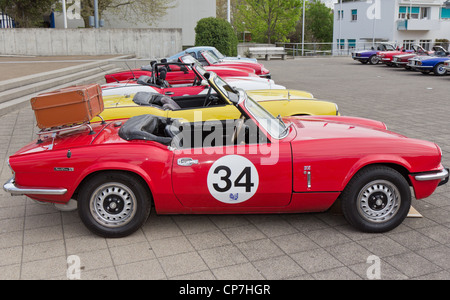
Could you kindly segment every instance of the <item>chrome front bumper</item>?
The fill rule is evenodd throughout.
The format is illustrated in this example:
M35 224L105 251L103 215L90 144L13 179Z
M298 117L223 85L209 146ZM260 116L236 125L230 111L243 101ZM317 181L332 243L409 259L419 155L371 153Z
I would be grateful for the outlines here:
M440 171L429 173L416 174L414 177L417 181L425 181L436 180L440 180L442 181L438 184L441 185L442 185L447 183L449 179L449 169L447 168Z
M67 189L63 188L51 188L31 187L25 188L17 186L15 182L14 177L13 177L3 185L3 189L7 192L14 196L15 195L64 195L67 191Z

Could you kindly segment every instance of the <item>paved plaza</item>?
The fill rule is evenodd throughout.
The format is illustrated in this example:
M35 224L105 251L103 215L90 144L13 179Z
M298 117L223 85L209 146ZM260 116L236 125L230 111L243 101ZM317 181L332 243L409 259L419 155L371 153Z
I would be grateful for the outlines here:
M37 204L23 196L13 197L0 190L0 279L67 279L67 268L73 267L74 257L79 259L82 279L218 279L225 280L248 279L367 279L375 259L380 258L380 279L450 279L450 184L440 187L429 199L413 200L413 206L422 214L423 218L407 218L396 230L382 234L368 234L359 232L349 226L337 209L323 213L276 215L222 215L158 216L153 212L144 227L131 236L120 239L105 239L90 233L81 222L76 212L60 212L50 205ZM439 77L376 65L363 65L347 57L331 58L307 58L283 61L275 60L263 63L271 72L275 81L290 88L309 91L318 99L329 100L338 103L341 114L375 119L385 122L390 130L415 138L426 139L437 143L442 148L444 165L450 166L450 76ZM0 117L0 180L3 184L12 176L6 162L7 157L35 138L36 128L33 111L28 107Z

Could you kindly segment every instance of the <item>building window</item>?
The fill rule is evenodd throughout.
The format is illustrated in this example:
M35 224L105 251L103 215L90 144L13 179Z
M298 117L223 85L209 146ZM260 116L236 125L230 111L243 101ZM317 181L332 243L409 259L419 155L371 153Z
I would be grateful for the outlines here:
M441 8L441 18L444 19L450 19L450 8Z
M404 40L403 43L403 49L406 50L412 50L412 46L415 42L415 40Z
M399 16L398 14L399 19L419 19L420 11L420 7L414 7L400 6L399 9Z
M343 49L345 49L345 39L341 39L339 40L339 39L337 40L338 48L342 50Z
M420 40L420 46L426 50L430 50L430 47L432 40Z
M338 20L342 20L344 17L344 11L342 10L338 10L337 19Z
M351 49L357 48L356 47L356 39L348 39L348 48Z
M428 7L421 7L420 10L420 19L430 19L430 9L432 8Z
M353 21L357 21L357 17L358 17L357 13L357 9L355 9L351 11L352 16L351 20Z

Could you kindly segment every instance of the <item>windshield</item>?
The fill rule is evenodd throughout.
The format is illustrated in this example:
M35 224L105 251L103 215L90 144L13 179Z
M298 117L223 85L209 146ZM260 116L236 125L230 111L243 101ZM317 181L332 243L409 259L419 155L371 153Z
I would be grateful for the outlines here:
M391 51L396 50L392 45L388 44L384 44L384 47L386 51Z
M181 56L179 59L182 63L191 64L200 65L200 64L193 56L189 55L183 55L185 56Z
M287 136L289 132L288 127L281 119L275 117L266 110L259 104L254 100L247 95L244 90L240 89L235 90L228 85L224 80L214 74L213 77L214 84L222 94L226 96L232 102L236 105L236 104L244 102L245 107L261 126L267 131L269 135L276 139L281 139Z
M254 100L250 97L242 90L240 90L240 96L238 97L243 97L245 100L245 107L252 115L263 128L273 137L277 139L281 139L287 136L289 132L288 128L284 122L280 118L276 118L272 115Z
M239 103L240 99L239 93L232 88L221 78L217 76L215 76L213 80L215 84L218 88L220 92L226 96L232 102L236 104Z
M195 64L193 68L197 71L198 75L199 73L204 79L204 74L207 72L202 66L198 64L198 66L196 63L196 66Z
M207 51L211 53L214 55L220 60L225 58L225 56L220 52L216 49L212 49Z
M214 55L210 52L204 51L200 54L211 64L215 64L219 62L221 61Z

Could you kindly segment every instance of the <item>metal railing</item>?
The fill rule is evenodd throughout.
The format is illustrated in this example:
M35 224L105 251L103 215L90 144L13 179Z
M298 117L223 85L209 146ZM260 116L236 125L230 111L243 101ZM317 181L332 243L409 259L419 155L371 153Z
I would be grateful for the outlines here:
M371 41L369 42L350 42L342 40L341 44L337 42L331 43L291 43L287 43L277 42L276 45L278 47L283 47L289 56L297 57L298 56L347 56L352 54L352 52L362 50L367 50L371 49L374 45ZM375 42L375 48L379 42ZM381 42L384 43L389 43L387 42Z

